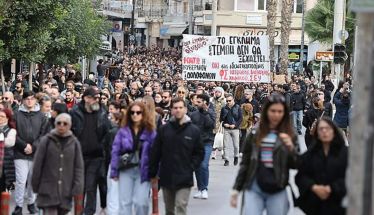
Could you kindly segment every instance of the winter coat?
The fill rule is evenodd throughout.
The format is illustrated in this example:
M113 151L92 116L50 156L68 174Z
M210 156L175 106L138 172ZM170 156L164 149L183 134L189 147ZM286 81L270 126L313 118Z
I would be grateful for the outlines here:
M225 97L223 95L218 99L214 97L211 98L211 103L213 103L215 108L216 117L215 122L215 127L213 131L213 133L217 133L218 130L220 125L220 120L218 116L220 116L221 110L226 104Z
M17 133L15 146L14 151L14 155L15 159L23 159L32 160L37 146L38 142L42 136L46 134L48 130L48 119L44 114L39 111L40 109L37 103L33 111L29 111L22 105L20 106L19 111L14 114L14 118L15 120ZM32 145L32 154L27 155L24 151L28 143Z
M83 194L84 188L84 166L81 148L78 139L70 131L63 137L68 139L62 144L59 135L55 130L53 130L42 138L35 156L33 167L32 182L32 187L35 193L37 193L37 204L39 208L54 207L58 206L63 209L70 210L72 206L72 197L76 195Z
M105 157L106 167L109 166L111 159L111 155L113 142L116 135L119 129L119 126L115 124L112 123L109 131L105 136L103 140L103 142L105 153Z
M234 122L235 124L235 128L233 129L239 129L240 126L243 118L241 109L239 105L235 104L232 108L229 108L228 105L222 108L220 116L220 121L224 123L223 124L227 123L229 124L233 124L230 122ZM232 119L230 119L229 114L230 113L232 117Z
M242 104L241 109L242 107L242 111L243 119L240 126L240 129L247 129L253 126L253 108L251 104L249 103L244 103L246 104Z
M257 130L252 129L252 131L248 136L244 145L243 157L240 166L233 188L234 190L241 191L251 186L253 182L256 177L257 170L260 160L259 156L260 149L255 142L256 138ZM298 146L296 134L293 140L295 147L294 151L290 152L278 137L273 150L273 157L274 173L276 182L279 187L284 188L287 186L289 178L289 168L297 168L297 163L298 157L296 151L296 146Z
M4 143L4 149L3 160L1 170L2 173L1 177L4 178L5 182L5 187L1 188L4 189L12 184L15 180L15 176L14 157L14 151L13 153L16 137L16 131L17 130L9 128L7 125L0 129L0 133L3 133L5 138ZM6 190L2 190L0 191L4 191Z
M260 113L260 106L257 100L254 98L250 101L249 101L245 98L244 97L240 103L241 105L244 104L248 104L248 103L252 105L253 113L253 114Z
M183 124L181 125L173 118L159 129L155 142L152 148L151 155L149 173L150 177L153 178L158 174L160 178L160 186L164 188L175 189L188 188L193 186L193 173L200 165L204 157L204 146L201 139L200 130L197 126L193 124L188 116L185 116Z
M305 109L306 104L306 100L305 95L304 93L300 91L301 92L293 92L292 96L291 97L293 111L301 111Z
M348 112L350 108L350 96L346 97L343 96L342 93L338 92L335 95L333 100L336 107L336 112L333 120L337 125L340 128L347 128L349 124L349 117Z
M133 141L133 135L131 131L130 127L127 126L120 129L115 137L112 147L111 160L111 177L113 178L119 176L118 163L119 165L121 155L127 152L132 152L136 149ZM156 131L152 131L142 130L144 131L140 134L139 141L141 145L140 166L141 182L149 181L150 177L149 176L149 163L150 151L155 139L156 135Z
M204 144L209 144L213 145L214 141L214 136L215 138L213 131L215 124L216 115L213 109L208 108L208 110L207 111L203 110L199 110L195 111L190 114L191 121L200 128L201 134L201 139Z
M316 214L320 215L345 214L341 204L346 192L345 178L348 160L348 150L343 141L340 145L331 145L330 150L327 156L325 155L321 144L314 144L302 157L300 166L297 174L295 180L300 192L300 196L296 203L305 213L313 215ZM313 185L330 185L331 189L331 193L328 199L324 200L319 199L311 190Z

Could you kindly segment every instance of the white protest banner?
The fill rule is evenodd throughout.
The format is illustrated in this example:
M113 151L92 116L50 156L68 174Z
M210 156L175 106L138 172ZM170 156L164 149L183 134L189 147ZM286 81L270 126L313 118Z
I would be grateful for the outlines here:
M245 82L266 83L270 83L270 72L269 51L268 36L210 36L188 35L183 35L183 54L182 58L183 68L183 76L185 80L215 81L234 82Z

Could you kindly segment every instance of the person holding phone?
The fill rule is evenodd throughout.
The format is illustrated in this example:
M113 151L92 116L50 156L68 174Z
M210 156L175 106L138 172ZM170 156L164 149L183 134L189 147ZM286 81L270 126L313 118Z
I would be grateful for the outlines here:
M286 103L284 96L275 93L268 97L261 114L261 120L258 129L254 129L247 137L243 153L243 158L240 164L240 168L234 184L231 199L231 205L237 208L239 192L243 191L244 195L244 199L242 207L243 214L258 215L262 215L264 210L270 215L286 215L289 209L289 205L286 188L288 184L290 168L296 168L297 162L297 136L294 132L289 114L289 109Z

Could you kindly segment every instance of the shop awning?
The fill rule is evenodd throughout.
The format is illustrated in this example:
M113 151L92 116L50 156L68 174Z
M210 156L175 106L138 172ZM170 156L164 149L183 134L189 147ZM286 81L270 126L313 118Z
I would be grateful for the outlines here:
M179 26L169 26L168 31L167 29L166 35L171 36L181 36L186 29L187 27L187 25L183 25Z

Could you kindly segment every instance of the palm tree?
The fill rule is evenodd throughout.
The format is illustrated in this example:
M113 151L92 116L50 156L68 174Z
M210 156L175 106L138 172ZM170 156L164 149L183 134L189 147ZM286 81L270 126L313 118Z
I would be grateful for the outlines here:
M281 59L280 63L281 65L280 72L283 74L287 74L288 66L288 53L289 37L291 29L291 21L294 2L294 0L282 0L281 24L281 46L280 55Z
M317 4L310 10L306 13L305 22L305 29L308 36L312 41L318 41L323 43L327 43L331 44L333 40L334 13L334 0L319 0ZM345 28L349 33L350 37L346 44L350 47L352 47L352 44L348 43L349 41L353 41L354 29L355 23L355 19L352 13L348 9L347 11ZM349 0L346 4L349 5Z
M267 17L267 21L268 19L267 26L267 33L269 37L270 57L269 56L270 64L270 71L274 73L275 56L274 52L275 46L274 42L275 38L275 26L277 11L277 0L268 0L267 3L267 12L268 10Z

